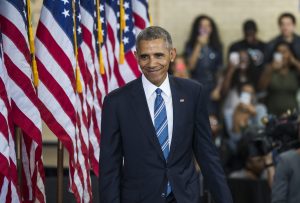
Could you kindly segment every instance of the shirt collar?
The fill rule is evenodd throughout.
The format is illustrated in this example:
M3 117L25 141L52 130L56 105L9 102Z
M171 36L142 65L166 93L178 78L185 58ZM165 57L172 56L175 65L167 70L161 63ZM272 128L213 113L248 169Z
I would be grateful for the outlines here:
M157 88L160 88L162 91L168 98L171 97L171 92L169 80L168 74L167 76L162 84L158 87L151 83L143 74L142 77L142 82L144 90L146 97L147 101L150 98Z

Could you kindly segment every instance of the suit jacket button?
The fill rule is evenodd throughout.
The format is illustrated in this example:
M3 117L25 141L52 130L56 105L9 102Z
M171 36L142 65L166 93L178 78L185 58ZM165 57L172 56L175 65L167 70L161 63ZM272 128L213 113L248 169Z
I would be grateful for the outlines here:
M165 195L167 194L163 193L162 192L161 197L165 198L167 196Z

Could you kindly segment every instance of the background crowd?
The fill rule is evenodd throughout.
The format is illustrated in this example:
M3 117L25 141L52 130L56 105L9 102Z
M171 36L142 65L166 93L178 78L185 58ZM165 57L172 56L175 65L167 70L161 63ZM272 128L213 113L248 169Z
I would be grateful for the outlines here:
M266 126L267 121L263 122L263 118L272 116L281 119L289 117L289 113L297 111L299 107L300 38L296 30L296 19L292 13L282 13L278 18L279 33L274 33L274 38L266 43L257 37L259 30L255 21L251 19L246 20L241 27L244 35L243 39L238 39L229 46L225 56L221 39L222 33L218 32L217 24L212 17L205 15L198 16L194 21L184 51L176 60L169 72L178 77L190 78L203 84L207 95L207 106L215 144L219 149L225 171L230 179L261 180L267 182L268 187L273 189L273 202L299 202L299 196L290 188L277 187L279 183L288 185L290 178L283 179L276 174L274 183L275 164L281 161L280 151L292 151L294 170L300 169L300 154L294 153L295 146L283 148L267 147L265 143L254 142L254 138L258 136L260 130L266 131ZM293 184L300 186L299 174L294 174L297 180ZM267 197L264 202L271 201Z

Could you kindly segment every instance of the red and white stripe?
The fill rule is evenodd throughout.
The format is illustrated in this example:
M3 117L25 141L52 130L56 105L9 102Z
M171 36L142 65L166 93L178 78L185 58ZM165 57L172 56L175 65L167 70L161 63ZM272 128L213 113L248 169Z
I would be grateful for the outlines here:
M132 0L132 4L134 20L135 27L136 33L136 35L142 30L150 26L149 16L148 9L140 0ZM148 2L148 0L144 0L142 1Z
M40 113L37 107L37 98L35 90L32 84L32 72L30 64L30 57L26 26L21 13L8 1L1 1L0 14L2 30L4 55L4 63L8 73L9 79L9 96L11 97L12 117L14 124L22 129L24 142L28 144L23 146L24 151L28 152L22 154L23 168L23 177L22 198L25 201L45 202L44 181L44 173L42 159L42 147L41 124L41 120Z
M96 53L96 43L95 38L93 33L94 19L92 15L81 6L80 10L82 18L81 21L83 43L81 45L82 52L84 53L84 58L87 69L86 73L87 101L90 113L89 116L89 152L91 166L95 174L98 176L99 168L100 140L100 130L102 102L102 98L106 93L108 89L107 85L107 79L106 74L108 69L107 68L103 77L99 74L99 70L98 53ZM107 62L104 62L106 69L107 67ZM106 53L106 51L102 49L102 53Z
M118 39L120 34L118 31L117 26L119 23L119 21L110 5L106 3L105 10L106 8L107 28L107 34L108 40L107 38L106 45L109 53L108 58L109 64L112 73L109 79L109 91L110 91L122 86L136 78L140 75L136 61L133 52L135 50L129 51L125 54L125 60L124 64L119 64L119 60L120 46Z
M85 85L83 85L83 93L78 95L75 91L75 71L76 59L74 53L74 48L72 42L54 19L51 12L43 6L37 31L37 35L35 40L36 46L36 52L37 62L40 79L39 91L40 107L42 118L55 135L60 139L69 152L70 158L69 166L70 170L70 182L71 190L74 194L77 202L91 202L91 187L89 171L88 153L89 139L88 141L87 116L86 91ZM82 84L84 84L85 68L81 65L79 60ZM83 53L79 49L78 59L82 58Z
M2 54L0 57L0 164L0 202L13 203L20 203L19 195L17 191L17 172L16 161L15 146L13 136L13 127L11 115L11 108L10 101L7 90L9 81L7 73L2 60ZM2 45L0 41L0 50Z
M41 15L37 30L35 41L37 65L38 69L40 82L38 88L39 106L41 113L43 119L49 128L62 142L69 152L70 158L69 164L70 168L70 184L72 192L74 193L77 200L82 200L83 186L79 176L78 165L74 162L78 158L76 139L77 141L76 128L76 104L75 81L75 60L72 42L69 39L52 16L51 12L46 7L42 7Z
M83 197L83 202L90 202L92 197L91 184L90 175L89 146L89 118L91 114L90 111L91 108L88 102L87 95L90 90L88 86L89 81L91 81L87 74L88 72L85 62L84 54L86 50L83 50L81 45L78 50L78 63L80 70L80 76L81 76L80 80L82 84L82 93L76 95L77 103L76 108L77 116L77 123L76 127L77 133L79 139L76 140L78 148L80 148L78 151L78 157L77 164L81 167L83 178L82 176L83 187L84 185L83 192L84 190Z

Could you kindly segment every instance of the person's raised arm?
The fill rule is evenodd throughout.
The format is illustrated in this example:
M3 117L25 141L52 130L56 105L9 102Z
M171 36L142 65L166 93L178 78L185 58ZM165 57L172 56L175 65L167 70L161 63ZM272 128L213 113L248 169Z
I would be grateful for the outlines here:
M299 74L300 74L300 62L297 58L296 59L293 55L290 60L292 66L293 65L295 67Z
M226 70L224 79L222 84L221 93L223 96L227 95L227 94L229 91L232 84L233 73L234 74L236 70L236 67L231 63L229 63L227 70Z
M188 68L191 70L193 70L197 67L196 66L198 60L201 56L201 51L204 45L208 43L208 38L205 36L199 36L194 47L190 56L188 56L187 61Z

